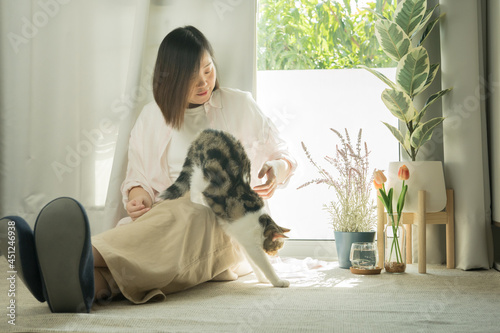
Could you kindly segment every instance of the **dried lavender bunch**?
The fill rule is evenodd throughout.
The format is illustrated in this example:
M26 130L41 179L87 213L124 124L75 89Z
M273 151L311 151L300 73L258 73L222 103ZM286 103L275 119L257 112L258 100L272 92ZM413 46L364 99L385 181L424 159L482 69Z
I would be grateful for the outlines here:
M334 230L344 232L364 232L374 230L376 218L375 213L375 206L371 194L373 178L372 174L369 170L369 153L366 142L362 143L362 130L359 131L355 148L352 143L347 129L345 129L345 138L341 133L334 129L330 129L340 138L340 148L337 144L335 157L324 156L324 159L332 166L333 166L337 176L335 178L332 174L315 162L303 141L302 146L308 159L319 172L320 177L312 180L298 187L299 189L312 184L325 184L334 189L337 200L328 203L324 205L325 209L329 212Z

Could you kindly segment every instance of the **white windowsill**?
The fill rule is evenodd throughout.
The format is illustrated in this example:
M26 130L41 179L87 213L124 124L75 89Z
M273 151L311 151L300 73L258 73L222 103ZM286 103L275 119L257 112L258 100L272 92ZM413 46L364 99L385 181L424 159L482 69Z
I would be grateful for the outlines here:
M304 240L292 239L286 241L284 247L279 251L279 255L283 257L291 257L299 259L303 259L309 257L314 259L331 261L338 260L338 258L334 240Z

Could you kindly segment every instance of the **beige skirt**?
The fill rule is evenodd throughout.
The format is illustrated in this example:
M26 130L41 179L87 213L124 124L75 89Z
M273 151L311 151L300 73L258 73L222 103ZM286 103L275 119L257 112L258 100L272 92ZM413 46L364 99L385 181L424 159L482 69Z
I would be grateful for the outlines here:
M105 277L115 295L117 290L133 303L140 304L152 299L158 300L165 299L165 295L186 289L221 276L236 276L232 271L245 262L243 254L237 244L228 237L217 223L213 212L208 208L190 201L189 194L176 200L164 201L157 204L148 212L133 222L107 231L92 237L92 243L105 260L108 268L96 268ZM238 275L243 275L241 268Z

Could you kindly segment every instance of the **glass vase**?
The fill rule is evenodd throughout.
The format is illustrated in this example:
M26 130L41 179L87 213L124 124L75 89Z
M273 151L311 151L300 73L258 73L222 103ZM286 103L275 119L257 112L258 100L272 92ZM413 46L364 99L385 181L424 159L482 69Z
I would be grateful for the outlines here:
M399 222L397 212L393 214L387 214L387 222L384 234L385 253L384 266L387 273L404 273L406 269L406 231L402 222L402 216Z

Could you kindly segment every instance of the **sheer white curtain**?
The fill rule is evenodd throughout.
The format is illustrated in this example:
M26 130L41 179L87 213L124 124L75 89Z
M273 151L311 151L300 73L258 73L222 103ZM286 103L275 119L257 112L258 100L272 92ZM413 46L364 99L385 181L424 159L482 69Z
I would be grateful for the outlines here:
M43 0L37 1L0 1L0 32L2 36L0 53L1 83L0 94L1 112L0 133L1 137L0 184L0 215L11 214L23 216L32 224L43 205L58 196L71 196L81 201L94 222L101 215L106 191L100 191L102 181L107 183L118 128L113 105L120 98L127 76L129 59L131 55L135 14L140 2L136 0L113 0L109 1L89 0Z
M221 85L254 91L255 1L219 0L215 1L193 0L185 1L145 0L34 0L30 1L0 1L0 71L0 215L21 215L33 226L40 209L53 198L60 196L71 196L82 202L90 216L92 232L96 234L113 226L117 216L123 213L118 188L124 176L129 132L142 106L152 100L151 87L153 67L158 46L165 35L175 27L188 24L194 25L205 33L214 46L219 67Z
M455 190L456 258L457 269L491 268L493 261L493 248L491 228L491 211L486 112L486 102L494 85L490 86L489 77L485 65L488 58L484 26L486 22L484 16L486 3L479 0L440 0L441 12L446 14L441 24L442 87L454 87L453 92L443 97L443 116L447 118L443 123L443 135L445 166L445 174L447 186ZM489 31L493 36L497 35L497 31Z
M500 93L500 38L498 34L500 27L500 1L486 1L487 18L488 56L487 77L490 84L487 91L489 92L488 114L488 118L490 162L490 167L492 203L492 220L495 224L493 227L494 232L495 258L495 268L500 271L500 130Z

